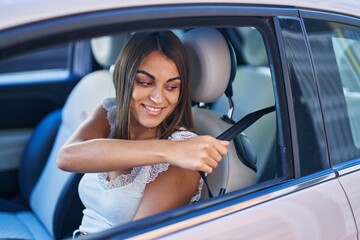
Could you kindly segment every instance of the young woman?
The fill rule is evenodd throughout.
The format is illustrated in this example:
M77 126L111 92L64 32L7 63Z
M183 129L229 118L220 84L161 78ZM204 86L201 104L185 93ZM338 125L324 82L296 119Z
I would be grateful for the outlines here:
M227 152L228 142L218 140L209 136L197 136L191 132L193 128L186 53L179 39L170 31L149 33L135 33L128 40L118 58L114 72L114 83L116 91L116 99L106 99L60 149L57 161L58 167L66 171L81 172L85 173L79 185L79 195L85 207L83 219L78 231L82 234L93 233L190 203L199 199L202 185L198 170L210 173Z

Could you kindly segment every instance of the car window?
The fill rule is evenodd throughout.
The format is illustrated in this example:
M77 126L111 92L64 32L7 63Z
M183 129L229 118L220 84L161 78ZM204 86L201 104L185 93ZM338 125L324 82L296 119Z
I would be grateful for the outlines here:
M332 163L337 164L353 159L360 156L360 56L360 28L344 24L332 22L309 19L304 20L308 36L319 86L322 106Z
M360 110L359 106L360 94L360 29L350 29L342 27L335 29L332 40L336 61L338 68L346 102L352 136L356 148L360 148Z
M0 84L12 84L34 82L47 82L72 79L74 76L79 77L83 76L90 71L91 67L98 67L92 58L90 50L90 40L84 40L82 41L64 43L60 45L55 45L38 49L21 55L17 55L13 57L0 59Z
M27 54L16 57L0 62L0 73L2 74L14 72L25 71L31 71L51 69L68 69L69 53L70 53L69 49L72 45L68 44L63 45Z
M43 50L38 51L19 56L14 57L1 61L0 62L0 77L3 78L10 75L11 77L15 74L21 74L25 73L29 74L37 72L37 73L47 71L47 72L57 70L65 71L69 69L70 65L71 44L62 45Z
M254 26L243 26L245 27L229 28L224 30L236 53L237 65L234 78L232 84L232 98L225 94L218 100L211 104L210 108L223 115L222 119L231 119L235 122L240 120L249 113L279 104L275 95L275 85L276 79L270 65L274 64L268 53L270 49L266 38L266 34L262 33L260 29ZM277 121L276 112L270 112L262 117L251 125L235 138L233 142L240 160L248 167L255 171L256 179L253 184L284 177L285 162L277 152L277 147L281 148L282 144L279 139L282 134L281 127L277 127ZM241 155L239 138L244 137L248 140L254 158L245 157ZM238 180L243 182L248 181L249 177L246 179L239 175ZM252 156L247 152L248 156ZM230 106L233 105L233 110Z
M272 79L272 73L270 69L264 38L256 27L240 27L235 30L242 41L240 49L242 61L239 64L236 70L236 74L233 85L235 106L234 113L234 118L238 120L251 112L275 105L274 91ZM244 131L253 145L257 156L257 164L256 173L257 181L260 182L272 179L276 177L281 177L282 173L277 171L280 169L281 162L278 161L276 154L276 116L275 111L264 116ZM265 135L260 133L266 132Z
M279 101L276 93L285 91L280 89L282 78L278 69L276 74L273 66L279 66L273 62L277 57L277 48L269 49L269 37L274 42L274 32L265 28L263 18L257 21L264 24L260 26L233 27L218 29L234 47L238 61L235 67L235 78L233 84L233 101L234 105L233 120L237 121L252 112L268 107L276 105L276 110L264 116L244 131L239 137L245 145L238 144L236 151L232 151L229 155L230 160L226 159L222 161L223 165L217 167L211 175L207 178L214 196L230 193L229 195L219 197L229 198L235 194L239 196L262 189L266 184L258 184L267 181L269 185L278 184L286 174L285 169L291 169L285 167L286 162L290 162L290 155L286 153L291 151L291 147L286 147L285 143L289 136L283 136L290 131L283 131L288 125L287 119L282 119L278 121L277 117L286 115L286 101ZM215 136L224 131L233 124L226 125L226 121L221 120L222 115L226 115L229 109L228 98L223 94L222 99L211 104L210 109L220 114L213 120L207 116L212 116L212 112L208 113L204 119L199 115L192 115L201 123L197 126L207 126L210 131L223 123L225 127L217 132ZM27 76L27 70L18 69L2 73L7 76L13 74L18 75L22 72ZM94 94L88 90L81 98L81 102L85 99L95 99ZM249 156L246 162L240 150L246 147L249 151L245 153L245 158ZM83 114L83 110L67 107L73 111ZM180 36L189 29L181 30L176 32ZM45 69L37 69L32 72L49 71ZM72 106L70 102L66 101L66 106ZM109 90L104 83L103 90ZM101 92L101 88L99 87L95 90ZM228 41L223 41L226 47ZM206 194L205 186L202 192ZM86 106L92 104L87 102ZM56 88L61 92L61 88ZM248 144L252 147L247 148ZM270 181L275 179L279 181Z

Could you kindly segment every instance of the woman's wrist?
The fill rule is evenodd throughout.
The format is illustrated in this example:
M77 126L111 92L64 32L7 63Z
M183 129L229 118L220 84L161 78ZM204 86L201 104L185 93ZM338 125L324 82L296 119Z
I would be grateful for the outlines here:
M168 140L161 140L162 144L160 144L158 145L162 147L159 148L159 155L161 160L159 161L171 164L173 164L173 162L171 160L171 155L174 154L173 147L175 143L174 141Z

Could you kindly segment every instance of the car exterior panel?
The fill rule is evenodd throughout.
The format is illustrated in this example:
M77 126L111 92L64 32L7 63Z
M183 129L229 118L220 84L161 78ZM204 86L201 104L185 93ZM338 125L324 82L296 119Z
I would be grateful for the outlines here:
M129 238L130 239L151 239L155 238L164 239L270 239L332 239L336 240L343 239L356 239L357 234L357 230L352 218L352 212L349 206L346 196L341 190L341 186L337 180L330 180L322 184L304 189L282 197L267 201L268 195L261 196L258 200L263 201L259 204L252 207L246 208L238 212L231 210L236 209L237 205L227 207L230 215L220 216L211 221L205 221L195 226L184 229L162 237L160 236L167 230L166 228ZM241 203L244 207L247 202ZM208 213L208 215L212 215L217 213Z
M357 229L360 229L360 200L359 202L360 196L360 185L358 184L360 181L360 175L359 166L356 167L357 171L351 173L345 174L339 177L339 180L346 194L351 205L352 210L356 223Z
M320 0L307 0L291 2L284 0L274 0L270 2L265 0L256 0L252 1L246 0L228 0L224 1L212 0L183 0L161 1L163 0L149 1L121 1L111 0L104 2L80 0L75 2L70 0L58 1L48 1L44 0L28 1L14 0L16 1L4 1L0 3L0 30L20 25L43 20L88 12L109 10L119 8L133 8L147 6L172 5L197 4L236 4L266 6L280 6L315 9L320 10L334 12L345 13L350 15L359 16L359 13L352 9L359 9L359 2L355 0L348 0L345 4L337 0L329 0L326 5ZM32 7L35 2L38 7L34 8ZM29 15L28 9L32 9ZM16 15L12 13L16 11Z

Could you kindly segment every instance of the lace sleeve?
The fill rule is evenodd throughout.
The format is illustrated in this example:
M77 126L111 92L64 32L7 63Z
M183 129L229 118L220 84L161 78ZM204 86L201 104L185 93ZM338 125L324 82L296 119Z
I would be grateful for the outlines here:
M137 182L141 184L147 184L155 180L159 174L165 171L167 171L170 165L169 163L158 163L160 164L155 164L147 166L142 167L141 171L138 175L137 178ZM195 133L188 131L184 129L180 129L180 130L173 133L168 139L171 140L176 141L180 141L188 139L197 136ZM200 178L198 186L198 190L196 195L192 197L190 203L197 201L200 199L203 185L203 179Z
M176 141L180 141L192 138L193 137L198 136L195 133L188 131L182 128L181 130L180 128L180 130L173 133L171 135L168 139Z
M168 170L168 169L170 165L169 163L158 163L160 164L155 164L147 166L142 167L141 171L138 176L138 178L137 180L143 184L147 184L155 180L160 173L165 171Z
M141 178L140 181L145 184L149 183L155 180L158 175L162 172L167 171L170 165L169 163L158 163L160 164L155 164L148 166L144 167L147 168L142 170L144 171L140 174ZM171 135L168 139L176 141L179 141L191 138L192 137L196 136L196 134L191 132L184 129L184 130L177 131L172 134Z
M116 103L115 98L107 98L103 100L103 107L107 112L107 118L109 122L110 126L110 132L109 137L113 137L115 133L115 128L117 123L116 118Z

